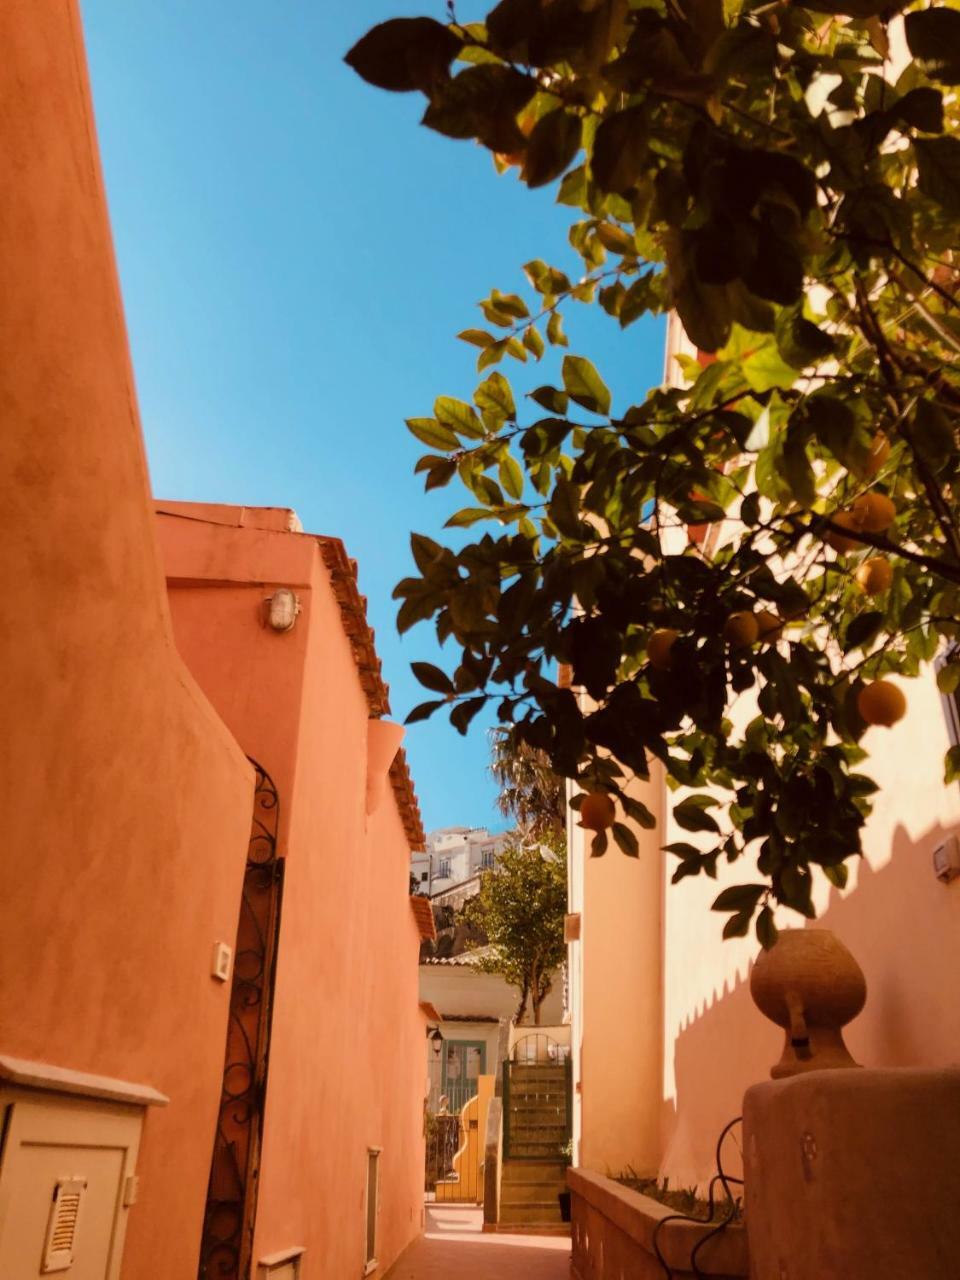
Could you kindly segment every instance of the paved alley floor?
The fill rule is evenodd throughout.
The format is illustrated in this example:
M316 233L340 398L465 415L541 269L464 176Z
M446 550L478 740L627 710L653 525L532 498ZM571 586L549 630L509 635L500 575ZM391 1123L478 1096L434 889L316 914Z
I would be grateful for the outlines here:
M512 1235L482 1232L482 1210L469 1206L427 1203L425 1233L406 1250L388 1274L389 1280L569 1280L571 1243L569 1236Z

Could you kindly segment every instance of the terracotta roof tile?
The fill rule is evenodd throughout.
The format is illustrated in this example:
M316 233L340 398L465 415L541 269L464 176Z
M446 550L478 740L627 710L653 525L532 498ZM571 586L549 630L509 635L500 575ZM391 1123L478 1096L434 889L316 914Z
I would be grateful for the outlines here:
M340 608L344 630L350 641L355 663L368 704L371 717L379 718L390 713L389 688L382 678L380 661L376 653L374 632L366 619L366 599L360 595L357 585L357 564L347 556L343 543L338 539L326 536L317 536L326 568L330 574L334 593ZM410 848L419 852L425 848L425 835L416 794L404 751L399 749L389 773L391 785Z
M435 940L437 936L432 908L428 899L415 895L410 897L411 910L418 927L422 940Z

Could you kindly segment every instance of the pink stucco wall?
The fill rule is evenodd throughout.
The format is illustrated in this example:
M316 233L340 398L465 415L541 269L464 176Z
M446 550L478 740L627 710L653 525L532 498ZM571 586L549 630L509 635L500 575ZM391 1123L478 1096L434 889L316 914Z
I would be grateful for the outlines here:
M212 946L235 930L252 803L252 770L176 655L160 571L135 396L97 152L78 17L73 0L11 0L0 6L0 258L4 269L0 297L0 472L5 482L0 524L4 587L0 609L4 877L0 913L0 1050L12 1055L152 1085L172 1098L169 1107L148 1112L140 1157L141 1195L129 1218L124 1277L194 1276L220 1082L228 992L209 976Z
M274 514L160 502L158 518L178 645L187 663L244 748L271 773L280 791L282 851L286 865L254 1259L294 1246L305 1246L304 1268L335 1280L360 1275L363 1259L363 1216L367 1147L383 1147L379 1250L381 1273L420 1229L423 1176L422 1120L424 1019L417 1002L419 936L408 905L409 846L390 788L373 816L365 817L366 745L369 708L317 539L292 531ZM295 588L302 609L293 631L279 635L263 625L263 601L278 584Z

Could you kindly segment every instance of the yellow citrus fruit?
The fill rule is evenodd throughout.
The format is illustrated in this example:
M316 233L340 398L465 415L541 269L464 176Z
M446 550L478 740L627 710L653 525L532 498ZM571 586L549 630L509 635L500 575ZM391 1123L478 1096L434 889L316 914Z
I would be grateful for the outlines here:
M857 704L860 715L868 725L892 726L904 716L907 705L905 696L898 686L887 680L879 679L868 684L858 693Z
M890 588L893 575L893 568L889 560L882 556L876 556L868 559L860 565L856 572L856 580L862 590L869 595L879 594Z
M748 610L731 612L724 625L723 632L724 639L731 647L738 648L749 647L757 641L760 629L757 619L753 612Z
M776 643L781 637L784 623L782 619L770 610L760 609L755 616L758 628L758 635L761 643L770 644Z
M866 475L870 477L876 476L882 468L887 460L891 447L888 437L882 432L878 432L872 437L871 446L863 470Z
M605 793L588 793L584 798L580 808L580 826L588 830L597 831L607 830L614 823L616 812L615 803L611 797Z
M861 545L858 539L830 529L824 534L824 542L841 555L857 549ZM843 529L854 531L861 527L858 517L853 512L841 510L830 515L831 522Z
M672 664L671 650L678 637L678 632L670 628L658 628L650 636L647 646L647 655L650 665L659 671L666 671L670 669Z
M853 514L859 522L859 527L867 532L880 533L888 529L896 517L896 509L892 500L883 493L868 492L856 499L853 505Z

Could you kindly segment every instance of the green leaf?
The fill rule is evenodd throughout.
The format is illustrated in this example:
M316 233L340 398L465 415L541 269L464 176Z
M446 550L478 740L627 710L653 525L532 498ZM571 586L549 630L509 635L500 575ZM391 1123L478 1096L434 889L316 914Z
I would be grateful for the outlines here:
M525 264L523 269L534 288L540 293L546 296L554 297L568 291L571 286L571 282L566 274L553 267L548 266L543 260L535 259Z
M432 418L412 418L406 420L406 424L411 433L423 443L432 448L447 450L459 449L460 443L456 436L449 428Z
M529 310L523 299L518 294L504 294L494 288L491 293L490 300L493 306L515 319L525 319L529 317Z
M522 495L524 483L523 472L516 460L509 453L504 456L499 465L499 479L504 490L512 498L519 499Z
M404 724L409 725L427 719L438 709L446 705L446 700L436 700L422 703L409 712L405 719Z
M494 373L478 386L474 394L475 403L482 413L489 413L495 418L514 420L516 413L514 398L508 381L502 374Z
M945 756L944 784L948 785L960 779L960 746L955 745L949 748Z
M913 145L917 157L919 190L942 207L951 216L960 217L960 140L946 136L937 138L916 138Z
M804 434L795 430L789 430L784 442L783 456L786 479L794 498L800 506L810 509L816 500L816 482L814 472L806 451Z
M580 118L563 108L557 108L544 116L537 122L529 137L522 172L523 180L532 188L543 186L557 178L569 165L580 148L582 127Z
M558 415L563 415L567 412L568 402L568 395L556 388L548 386L542 386L529 393L529 397L541 406Z
M454 687L450 678L439 668L429 663L423 662L412 662L411 669L416 679L427 689L445 694L454 692Z
M481 372L491 365L499 362L507 350L508 343L507 339L502 339L493 342L482 352L477 362L477 371Z
M780 355L789 366L798 370L817 364L833 355L835 348L834 338L802 315L801 304L782 310L776 321L775 332L777 347Z
M344 61L366 81L378 87L393 91L409 91L419 89L428 94L449 77L449 66L462 47L462 41L448 28L429 17L391 19L376 26L360 39L345 56Z
M492 334L480 329L472 328L461 331L457 336L459 339L478 347L483 348L488 347L496 341Z
M607 851L608 843L607 835L605 831L599 831L593 838L591 842L590 853L591 857L595 857L602 856Z
M910 51L928 77L946 84L960 84L960 10L944 7L932 7L908 13L905 19L905 34Z
M486 507L481 508L469 507L460 510L446 520L444 527L452 528L461 527L469 527L482 520L493 518L496 514Z
M569 481L559 478L555 487L548 509L548 515L561 534L574 539L579 539L581 535L579 487Z
M516 116L536 91L535 81L512 68L497 63L469 67L434 90L422 121L424 125L447 136L460 139L475 137L492 151L510 153L524 149L526 139L516 123Z
M483 438L485 434L483 426L473 407L465 402L451 397L442 396L435 399L434 412L438 421L463 436L475 439Z
M945 414L934 401L925 399L919 401L915 410L913 422L913 436L916 447L931 467L936 471L940 471L953 455L955 446L953 429Z
M471 721L484 706L487 700L485 696L480 696L457 703L452 709L450 715L450 722L461 734L465 735Z
M591 173L600 189L607 192L626 193L635 186L645 171L649 142L649 131L646 122L646 110L642 107L633 107L604 119L597 129L590 161Z
M542 357L545 349L544 341L536 327L531 325L525 330L522 341L525 348L538 360Z
M960 661L954 660L941 667L937 674L937 685L940 692L946 695L953 695L960 684Z
M562 317L558 311L553 311L550 316L547 325L547 338L552 345L562 346L567 347L568 341L563 331Z
M866 650L876 637L883 626L885 615L879 611L867 611L856 616L850 623L847 629L844 641L844 652L850 652L853 648L861 647Z
M639 857L639 845L636 835L623 823L615 822L612 827L612 832L614 840L623 853L631 857Z
M912 89L891 108L891 116L925 132L942 133L944 125L943 102L942 93L931 87L925 86Z
M568 355L563 358L562 375L565 390L574 401L590 411L603 415L609 414L611 402L610 393L592 363L584 357Z

